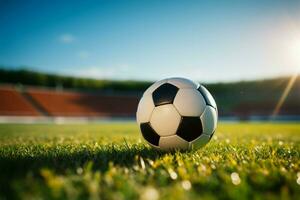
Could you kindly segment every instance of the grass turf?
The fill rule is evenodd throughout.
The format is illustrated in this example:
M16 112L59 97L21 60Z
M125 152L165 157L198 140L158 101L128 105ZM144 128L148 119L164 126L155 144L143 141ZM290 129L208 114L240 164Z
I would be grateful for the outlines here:
M44 199L176 199L295 199L300 196L300 124L244 123L220 124L216 133L210 143L200 150L193 152L186 152L164 153L153 150L142 140L137 127L134 123L73 125L28 125L4 124L0 125L0 198Z

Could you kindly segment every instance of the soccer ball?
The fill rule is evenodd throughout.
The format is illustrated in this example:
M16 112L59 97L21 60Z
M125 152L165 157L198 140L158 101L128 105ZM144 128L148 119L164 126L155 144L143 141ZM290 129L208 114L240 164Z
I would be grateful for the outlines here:
M145 140L154 148L162 150L184 150L197 149L208 143L214 134L217 124L218 113L216 104L214 99L207 89L204 86L197 84L190 80L183 78L171 78L157 81L147 89L140 100L136 114L138 123L142 134Z

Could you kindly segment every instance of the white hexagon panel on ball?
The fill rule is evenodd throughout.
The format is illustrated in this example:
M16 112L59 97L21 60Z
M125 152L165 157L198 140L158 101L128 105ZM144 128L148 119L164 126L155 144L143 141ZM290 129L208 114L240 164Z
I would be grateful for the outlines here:
M180 89L177 93L173 103L176 108L182 117L183 116L201 116L206 107L206 103L203 97L200 92L195 89Z
M151 95L145 95L140 101L138 107L136 116L138 124L142 123L149 122L153 111L155 107L153 102L152 97Z
M167 105L162 105L154 108L150 121L151 127L155 130L158 135L163 136L168 136L176 134L176 132L180 123L181 119L181 117L177 111L172 104L165 104Z

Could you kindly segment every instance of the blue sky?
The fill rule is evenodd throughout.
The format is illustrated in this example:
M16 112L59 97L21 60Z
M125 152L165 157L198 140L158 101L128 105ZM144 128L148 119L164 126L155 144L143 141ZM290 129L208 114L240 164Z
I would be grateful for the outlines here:
M287 0L283 1L185 1L127 0L117 1L113 0L93 1L0 1L0 65L16 68L26 66L36 70L54 73L96 78L123 79L156 80L172 76L182 76L204 82L226 81L265 78L292 74L298 72L300 63L300 1Z

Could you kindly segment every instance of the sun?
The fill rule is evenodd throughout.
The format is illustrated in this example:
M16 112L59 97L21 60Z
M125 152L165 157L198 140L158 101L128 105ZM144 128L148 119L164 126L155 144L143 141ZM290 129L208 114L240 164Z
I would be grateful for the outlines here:
M291 60L291 64L297 68L297 72L300 72L300 36L296 38L293 38L290 44L289 52L289 56Z

